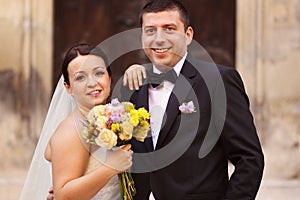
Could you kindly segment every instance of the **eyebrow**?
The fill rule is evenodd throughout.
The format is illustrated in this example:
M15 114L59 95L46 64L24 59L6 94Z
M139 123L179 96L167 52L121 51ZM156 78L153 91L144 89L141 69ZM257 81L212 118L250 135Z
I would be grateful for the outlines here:
M92 70L94 71L98 69L99 68L107 69L106 68L108 67L100 65L96 67Z
M177 24L173 23L169 23L171 24L167 24L163 25L163 27L174 26L178 27L177 26Z
M104 66L102 66L100 65L95 67L94 66L93 71L95 71L100 68L102 69L106 69L108 67ZM75 75L79 73L84 73L84 71L76 71L76 73L75 71L73 75Z
M174 23L171 23L167 24L163 24L162 27L176 26L178 26ZM145 25L144 28L154 27L158 27L155 25Z

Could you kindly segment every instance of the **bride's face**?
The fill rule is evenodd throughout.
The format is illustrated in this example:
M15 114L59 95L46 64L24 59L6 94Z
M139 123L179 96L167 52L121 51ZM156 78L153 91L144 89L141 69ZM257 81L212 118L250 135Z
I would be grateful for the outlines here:
M74 59L70 62L68 66L68 70L70 85L65 84L67 91L76 99L77 105L82 106L88 110L92 108L93 106L106 103L106 100L110 94L111 79L106 68L104 60L100 57L93 55L80 55Z

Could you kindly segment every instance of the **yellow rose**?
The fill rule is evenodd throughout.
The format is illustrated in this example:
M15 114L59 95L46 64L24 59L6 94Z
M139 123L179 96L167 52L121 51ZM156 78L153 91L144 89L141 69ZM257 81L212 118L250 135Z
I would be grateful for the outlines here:
M113 149L111 148L117 145L117 135L112 131L108 129L104 128L105 129L102 129L98 136L95 140L95 143L98 145L107 149Z
M124 122L120 125L121 127L121 132L119 133L119 137L121 140L125 140L126 141L131 139L132 138L133 126L130 122L126 121Z

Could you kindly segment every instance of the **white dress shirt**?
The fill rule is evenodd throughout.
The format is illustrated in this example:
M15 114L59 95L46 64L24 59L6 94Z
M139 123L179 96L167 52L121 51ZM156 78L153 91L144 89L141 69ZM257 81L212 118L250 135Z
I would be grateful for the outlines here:
M163 81L162 84L154 88L150 85L148 89L149 94L148 96L149 104L150 120L152 139L154 150L156 147L157 142L159 135L159 133L161 129L164 125L163 118L171 93L174 87L174 84L168 81ZM187 55L187 52L184 56L184 57L173 67L178 77L182 68ZM160 74L161 73L154 65L153 67L153 72L156 73Z

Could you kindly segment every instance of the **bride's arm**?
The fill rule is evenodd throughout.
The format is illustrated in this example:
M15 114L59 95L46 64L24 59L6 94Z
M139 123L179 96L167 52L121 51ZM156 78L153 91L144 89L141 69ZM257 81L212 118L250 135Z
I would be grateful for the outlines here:
M53 181L55 200L66 199L91 199L112 177L121 172L117 170L102 164L100 167L88 174L84 175L84 173L87 167L90 154L78 136L77 130L74 126L73 120L66 120L59 127L51 139L51 155L52 165ZM123 155L117 160L119 161L127 157ZM129 152L123 151L122 153L127 153ZM127 163L129 168L131 164Z

